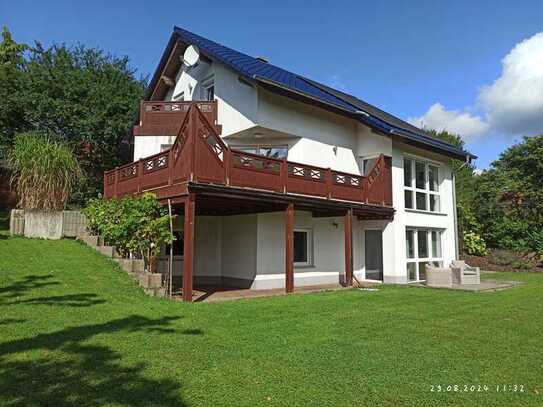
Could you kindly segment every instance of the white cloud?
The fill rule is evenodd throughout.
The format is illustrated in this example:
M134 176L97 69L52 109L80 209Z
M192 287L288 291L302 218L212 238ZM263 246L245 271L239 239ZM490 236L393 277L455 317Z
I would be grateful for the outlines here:
M543 31L515 46L512 50L502 61L502 74L492 85L482 87L479 96L479 102L487 113L487 119L493 129L506 134L534 135L543 133Z
M491 84L482 87L474 105L479 109L479 114L474 114L469 107L460 111L448 110L440 103L433 104L426 113L421 116L407 119L412 123L420 127L423 122L425 127L448 131L459 134L466 139L477 137L491 132L511 136L543 134L543 31L517 44L502 61L502 71L500 77Z
M415 126L438 130L439 131L446 130L452 133L459 134L467 140L485 134L489 129L489 125L479 116L472 115L468 112L463 112L451 110L446 110L443 105L439 103L434 103L425 114L419 117L410 118L407 120Z

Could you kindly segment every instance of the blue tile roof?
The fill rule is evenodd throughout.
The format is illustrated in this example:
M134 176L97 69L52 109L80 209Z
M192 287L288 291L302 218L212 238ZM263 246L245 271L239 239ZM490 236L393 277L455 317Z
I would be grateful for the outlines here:
M357 117L362 122L370 126L416 144L423 144L458 158L470 157L477 158L471 154L456 147L428 135L423 131L357 98L313 81L269 63L260 60L212 41L176 26L173 33L187 43L197 45L203 54L226 65L243 77L260 82L279 87L325 104L330 105Z

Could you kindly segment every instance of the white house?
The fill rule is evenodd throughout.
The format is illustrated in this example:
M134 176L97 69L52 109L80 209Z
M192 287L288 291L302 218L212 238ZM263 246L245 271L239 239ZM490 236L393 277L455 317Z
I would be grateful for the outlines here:
M292 287L342 282L350 284L352 272L358 279L401 284L424 280L424 263L431 262L446 265L458 257L454 181L450 159L471 160L471 154L431 137L421 130L361 100L275 66L261 58L254 58L174 26L172 35L142 103L138 125L134 128L134 162L105 174L106 197L153 190L165 204L169 201L180 214L175 220L178 241L174 245L174 276L183 276L183 287L201 284L262 288ZM165 256L160 263L161 270L166 268Z

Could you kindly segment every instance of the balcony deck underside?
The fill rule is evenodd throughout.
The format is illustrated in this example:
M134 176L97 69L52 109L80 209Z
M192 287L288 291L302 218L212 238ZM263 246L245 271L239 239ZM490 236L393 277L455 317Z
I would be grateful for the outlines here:
M158 189L153 191L165 205L169 200L175 206L180 203L191 193L195 194L197 202L197 214L204 216L223 216L283 211L288 204L293 203L296 209L311 212L314 217L324 217L343 216L348 209L352 209L354 215L361 219L382 219L391 220L394 215L394 208L354 202L320 198L295 194L286 194L261 190L209 184L194 182L184 182L179 184Z

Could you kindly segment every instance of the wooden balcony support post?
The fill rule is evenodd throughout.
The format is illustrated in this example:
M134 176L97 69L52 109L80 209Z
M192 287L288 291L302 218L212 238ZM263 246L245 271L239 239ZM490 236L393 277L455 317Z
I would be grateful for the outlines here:
M345 243L345 282L346 286L352 286L353 274L353 270L352 231L353 210L350 207L346 212L344 221Z
M114 190L113 197L116 198L118 197L118 168L117 165L114 169Z
M193 279L194 257L194 244L195 222L195 193L191 193L185 198L184 207L184 233L183 237L184 241L183 278L183 285L182 289L183 297L183 301L192 302Z
M333 179L331 168L327 168L325 174L325 179L327 190L327 198L330 199L332 198L332 177Z
M294 271L293 267L294 257L294 235L293 237L294 229L294 206L291 202L287 207L285 211L285 280L285 289L286 293L291 293L294 289Z
M137 163L137 192L140 193L142 192L141 182L143 175L143 166L141 158Z

